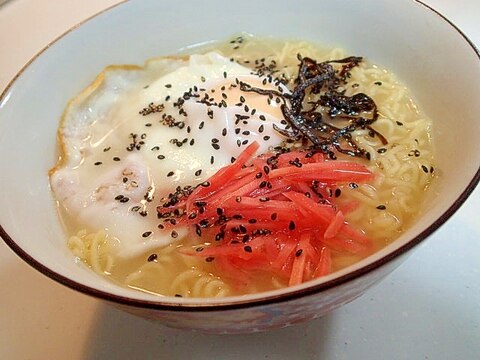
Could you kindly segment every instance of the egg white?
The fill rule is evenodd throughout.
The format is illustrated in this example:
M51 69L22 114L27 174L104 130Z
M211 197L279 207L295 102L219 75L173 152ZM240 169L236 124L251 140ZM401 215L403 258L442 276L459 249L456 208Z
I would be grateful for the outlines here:
M269 147L280 144L283 139L273 128L272 123L279 125L283 117L278 103L255 93L241 91L237 85L238 81L243 81L253 86L274 89L278 87L253 74L252 70L233 62L217 53L213 52L203 55L194 55L184 58L160 58L149 61L144 68L132 66L107 68L91 86L70 102L63 116L58 135L61 146L60 160L50 174L50 183L59 205L78 226L93 231L103 229L120 243L120 256L131 256L182 238L188 233L186 229L175 229L176 234L158 228L163 219L158 219L156 208L162 198L174 191L177 186L196 185L204 181L222 167L228 164L249 144L256 140L261 144L260 152L266 152ZM169 126L165 124L164 115L172 115L177 126ZM150 105L161 111L139 113ZM208 93L208 104L199 101ZM185 100L185 92L196 95ZM238 119L238 115L248 116L248 120ZM179 97L184 104L178 106Z

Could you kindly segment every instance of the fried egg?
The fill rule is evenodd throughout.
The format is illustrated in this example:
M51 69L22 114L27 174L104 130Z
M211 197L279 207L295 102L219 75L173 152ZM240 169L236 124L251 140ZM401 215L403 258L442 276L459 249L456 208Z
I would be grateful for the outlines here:
M164 230L156 210L160 200L179 187L196 186L225 166L253 141L261 143L259 153L267 152L269 147L279 145L284 139L272 126L281 123L283 118L279 101L274 98L240 90L239 82L243 82L255 87L288 92L286 88L254 73L249 69L215 52L202 55L195 55L179 58L162 58L151 60L144 67L128 66L111 66L105 69L90 86L70 102L64 114L59 128L60 160L50 173L50 183L60 208L73 221L92 231L102 229L119 242L119 256L133 256L153 248L164 246L187 235L187 229Z

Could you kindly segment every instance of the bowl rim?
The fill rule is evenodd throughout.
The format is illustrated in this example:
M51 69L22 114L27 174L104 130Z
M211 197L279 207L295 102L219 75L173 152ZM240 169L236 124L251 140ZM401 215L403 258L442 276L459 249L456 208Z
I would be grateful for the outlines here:
M7 245L23 260L29 265L44 275L69 288L97 298L118 304L147 309L186 312L208 311L209 312L248 308L286 302L322 292L347 283L356 279L379 268L406 253L411 249L419 244L443 225L456 212L472 193L480 181L480 165L475 174L468 184L455 201L428 227L403 245L378 259L357 269L322 283L283 293L263 296L259 298L233 301L227 296L223 302L210 304L206 303L177 303L163 302L160 296L158 301L138 299L115 294L88 286L73 280L53 270L38 261L19 246L0 224L0 236ZM28 61L9 82L0 96L0 104L17 80L35 60L45 52L48 48L71 32L100 15L128 2L128 0L123 0L102 10L73 26L50 42ZM417 5L422 6L445 22L465 40L472 49L480 62L480 52L474 44L452 21L435 9L419 0L410 0Z

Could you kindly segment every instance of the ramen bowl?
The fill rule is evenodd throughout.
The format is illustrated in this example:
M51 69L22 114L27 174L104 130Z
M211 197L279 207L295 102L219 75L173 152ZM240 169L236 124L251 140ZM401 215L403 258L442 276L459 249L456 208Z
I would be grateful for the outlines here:
M99 14L71 30L49 45L26 65L5 90L0 99L0 162L1 166L0 221L2 239L28 264L59 283L83 293L106 301L128 312L174 327L214 333L252 332L281 327L318 317L355 299L401 264L416 246L428 237L454 214L479 182L480 146L476 134L480 109L480 61L478 52L466 37L444 17L418 1L308 1L293 5L288 1L264 2L226 2L214 0L201 5L192 3L147 1L123 3ZM436 156L436 178L418 218L398 239L369 257L344 269L314 281L283 289L250 295L212 299L162 297L125 288L99 276L75 259L67 246L66 238L49 185L48 171L55 164L58 154L56 137L59 120L68 101L88 85L103 68L111 64L143 64L146 59L176 53L192 45L224 40L240 31L262 36L302 39L326 45L344 47L349 53L362 55L391 70L408 86L417 102L434 123L433 134Z

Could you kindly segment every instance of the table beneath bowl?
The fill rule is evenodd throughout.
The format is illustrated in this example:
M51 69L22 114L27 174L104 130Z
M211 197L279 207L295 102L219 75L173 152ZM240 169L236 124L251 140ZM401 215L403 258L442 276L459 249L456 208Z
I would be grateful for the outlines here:
M428 240L396 271L362 297L318 320L288 328L259 334L218 336L197 334L166 328L122 312L105 303L73 291L53 281L31 268L11 251L4 243L0 241L0 277L3 289L0 298L0 359L97 359L102 358L125 359L153 358L186 359L195 354L194 359L305 359L472 359L480 357L480 229L477 212L480 208L480 189L477 189L452 219ZM2 49L0 60L0 92L27 61L51 41L82 20L120 1L117 0L87 0L83 1L63 0L25 0L8 2L0 6L0 42ZM480 3L475 0L463 0L456 2L445 0L428 0L427 3L445 15L463 30L476 45L480 48L480 30L477 25Z

